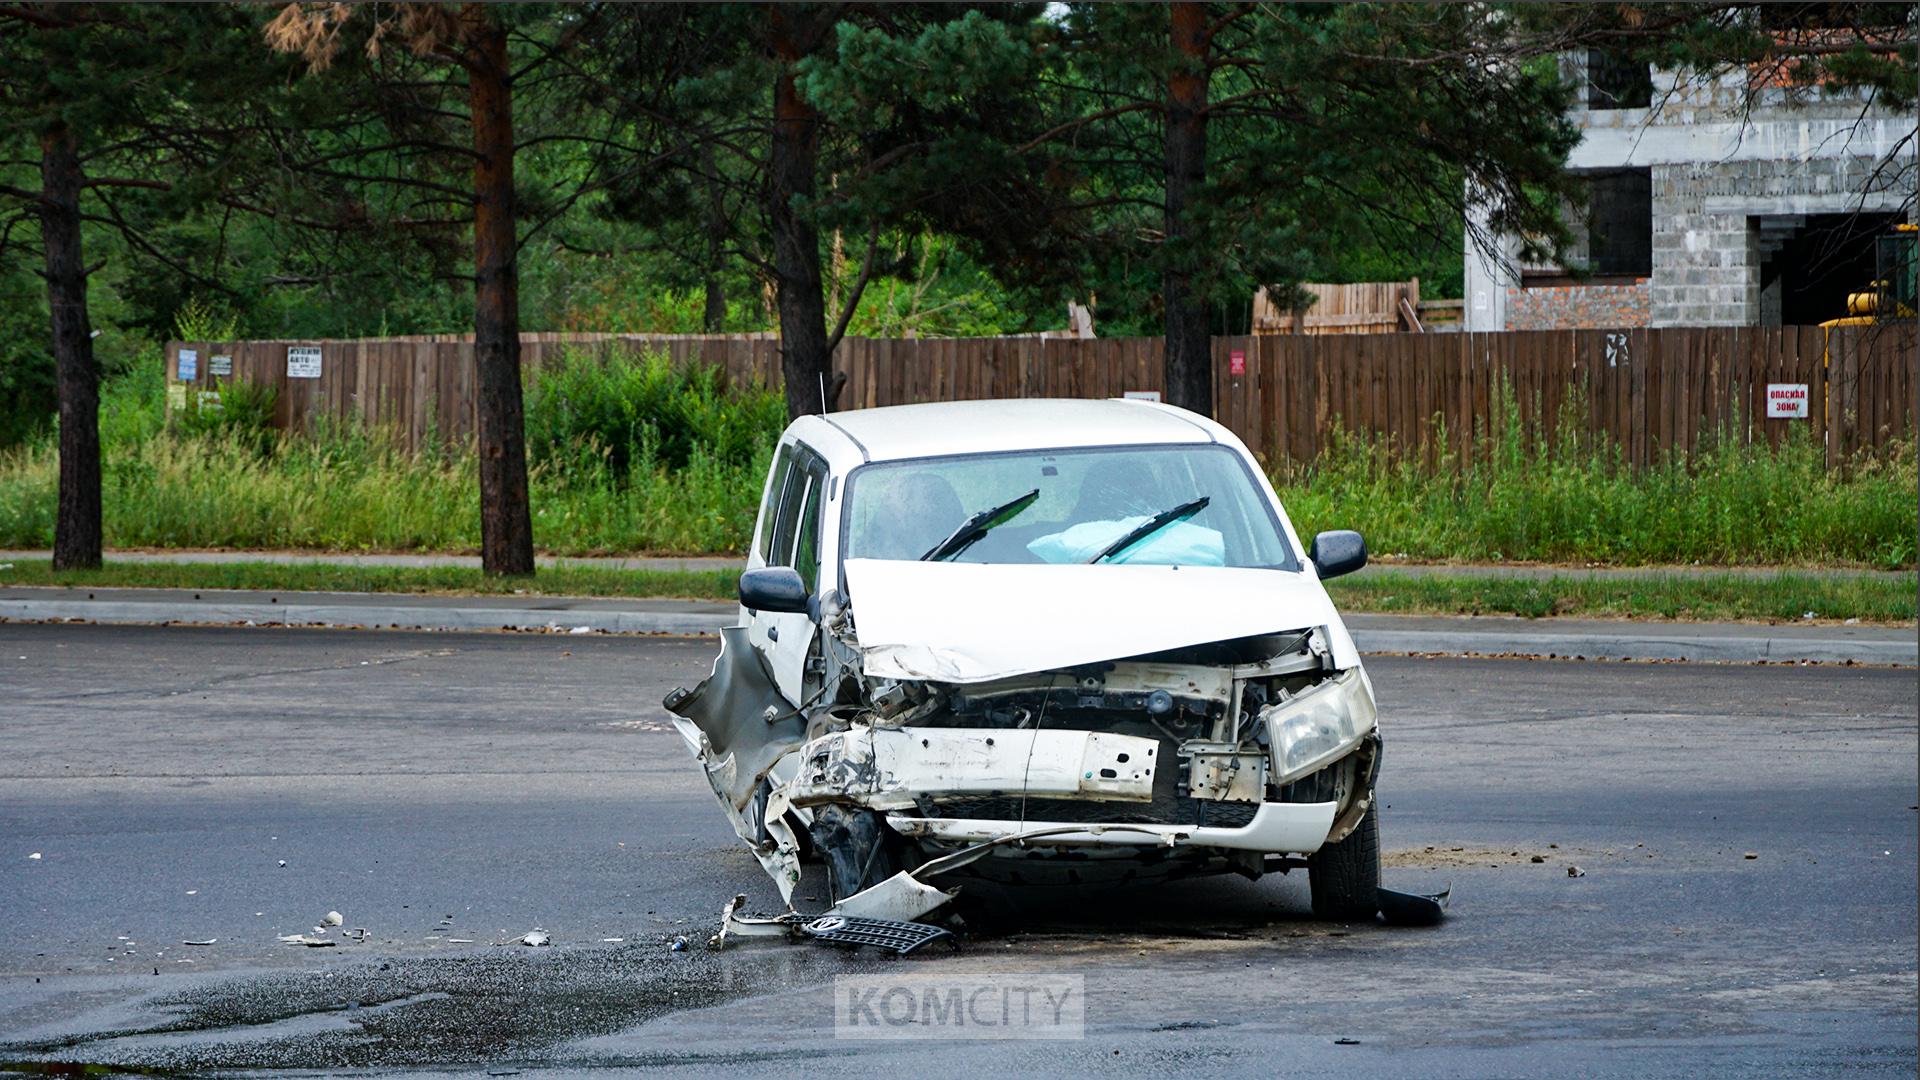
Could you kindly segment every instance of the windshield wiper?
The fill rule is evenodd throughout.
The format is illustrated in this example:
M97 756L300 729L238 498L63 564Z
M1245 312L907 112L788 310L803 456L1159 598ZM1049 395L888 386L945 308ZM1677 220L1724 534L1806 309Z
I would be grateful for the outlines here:
M1172 523L1190 518L1209 505L1210 497L1202 496L1157 514L1134 528L1087 561L1089 564L1101 562L1121 552Z
M1039 499L1040 491L1035 489L1006 503L979 512L971 516L943 540L920 557L920 561L943 561L959 554L982 538L991 530L1019 515Z

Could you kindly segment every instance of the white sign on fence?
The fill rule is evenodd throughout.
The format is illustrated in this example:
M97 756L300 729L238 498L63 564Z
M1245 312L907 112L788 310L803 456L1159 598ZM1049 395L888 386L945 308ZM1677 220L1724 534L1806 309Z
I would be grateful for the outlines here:
M1766 417L1771 418L1808 418L1808 384L1766 384Z
M289 346L287 352L287 378L320 378L322 373L322 354L319 346Z
M214 355L209 358L209 374L218 377L229 377L232 373L232 357L228 355Z
M1161 392L1156 390L1131 390L1123 392L1123 399L1149 401L1158 402L1162 400Z

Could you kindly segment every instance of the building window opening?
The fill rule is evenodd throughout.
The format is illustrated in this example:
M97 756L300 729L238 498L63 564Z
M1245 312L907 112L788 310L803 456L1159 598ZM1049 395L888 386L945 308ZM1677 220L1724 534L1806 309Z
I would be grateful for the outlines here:
M1587 57L1588 108L1596 110L1650 108L1652 97L1652 84L1649 65L1643 61L1637 61L1625 54L1603 50L1588 50Z
M1901 219L1892 213L1855 213L1757 218L1756 225L1761 257L1759 281L1759 314L1762 325L1811 325L1855 314L1848 305L1851 294L1875 294L1885 258L1879 250L1881 239L1901 235L1894 230Z
M1588 260L1591 273L1599 277L1634 278L1651 276L1652 263L1652 185L1650 168L1605 171L1588 175Z

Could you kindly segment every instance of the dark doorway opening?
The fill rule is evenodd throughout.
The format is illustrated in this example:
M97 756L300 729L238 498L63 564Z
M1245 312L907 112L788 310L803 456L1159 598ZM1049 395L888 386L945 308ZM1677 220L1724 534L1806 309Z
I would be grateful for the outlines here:
M1850 293L1872 292L1876 273L1875 249L1878 238L1888 234L1900 218L1892 213L1807 215L1789 233L1765 218L1759 224L1764 244L1769 234L1778 238L1763 257L1760 278L1762 323L1781 325L1811 325L1848 315L1847 298Z

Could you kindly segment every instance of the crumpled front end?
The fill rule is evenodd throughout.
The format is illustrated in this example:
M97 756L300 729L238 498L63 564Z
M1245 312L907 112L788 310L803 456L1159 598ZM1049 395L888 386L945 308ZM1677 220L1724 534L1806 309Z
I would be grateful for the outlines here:
M881 704L813 737L797 751L798 770L785 792L795 807L854 806L883 815L887 828L930 854L1039 833L995 853L1023 860L1123 858L1161 862L1223 864L1250 874L1306 856L1349 833L1369 806L1380 747L1372 691L1361 668L1335 669L1322 630L1314 627L973 684L867 678L864 693Z
M956 852L979 873L1022 880L1045 864L1081 876L1100 866L1129 874L1146 864L1171 873L1231 869L1253 876L1288 867L1353 830L1370 806L1380 750L1371 686L1337 623L1175 647L1145 654L971 681L896 677L898 651L871 665L847 609L836 602L824 610L812 705L786 712L748 693L730 721L690 717L709 776L738 829L785 892L791 887L793 830L804 828L826 866L836 901L922 865L958 868ZM746 747L756 736L779 749L779 765Z

